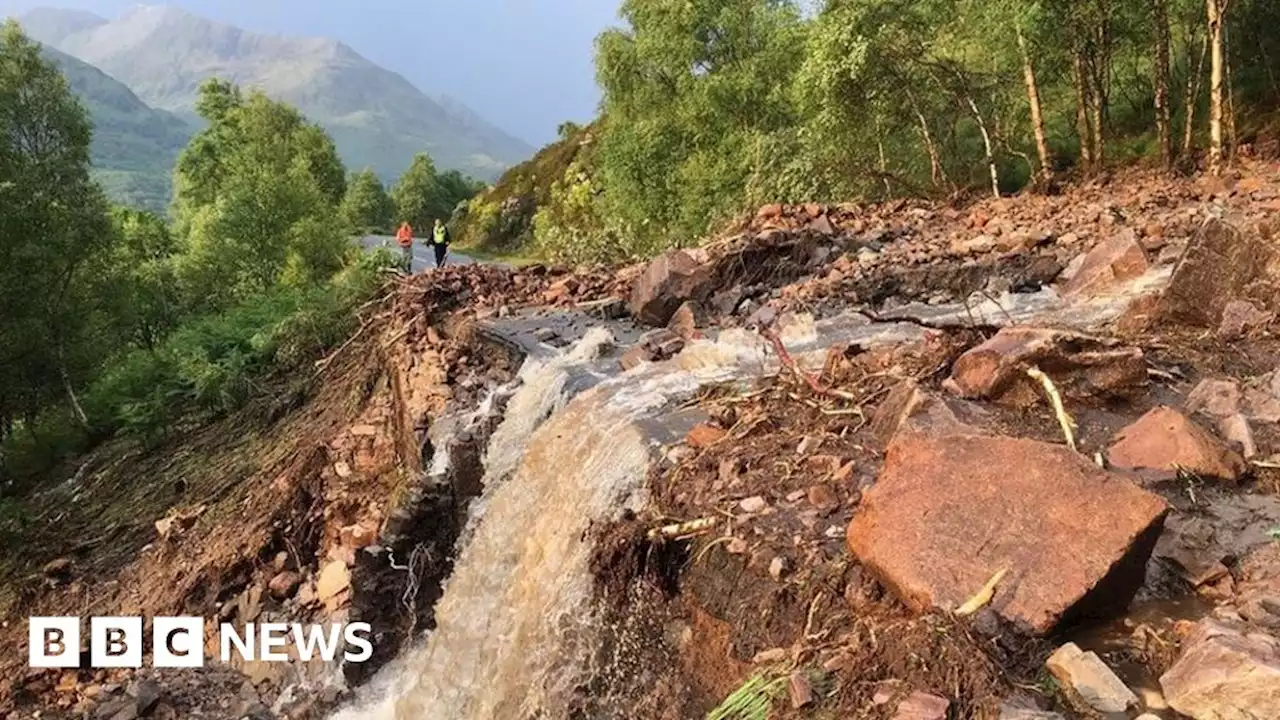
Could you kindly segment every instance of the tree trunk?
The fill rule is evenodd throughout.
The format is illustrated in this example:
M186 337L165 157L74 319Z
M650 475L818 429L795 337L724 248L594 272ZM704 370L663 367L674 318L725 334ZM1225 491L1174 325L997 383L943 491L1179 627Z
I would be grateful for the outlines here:
M1225 129L1226 157L1228 165L1234 163L1236 155L1237 145L1236 108L1235 104L1233 75L1231 59L1232 41L1230 30L1226 26L1225 19L1226 1L1222 5L1224 17L1224 41L1226 99L1225 118Z
M934 138L927 119L921 110L913 92L907 89L907 96L913 111L920 125L920 132L926 148L931 164L931 179L934 186L940 188L949 183L941 158L937 143Z
M879 168L887 199L892 196L892 190L889 178L887 158L882 137L878 131L877 136L877 141L879 157Z
M1047 182L1053 177L1053 162L1050 152L1042 112L1039 90L1034 68L1021 27L1016 28L1017 39L1023 60L1024 77L1030 109L1031 122L1041 168L1040 173L1041 179Z
M990 173L992 192L995 198L1000 198L998 169L996 164L992 141L986 122L972 97L966 95L967 102L980 129L984 142L986 154L986 161Z
M74 418L87 430L89 426L89 422L86 414L75 392L67 371L61 344L58 345L58 370L70 403L73 413Z
M1224 0L1206 0L1207 16L1211 47L1210 126L1209 171L1215 175L1220 175L1223 169L1224 71L1223 20Z
M1093 171L1093 158L1091 149L1092 137L1092 132L1089 121L1088 109L1091 104L1089 97L1089 90L1085 72L1085 63L1082 49L1077 49L1074 54L1072 69L1077 98L1076 109L1076 128L1079 139L1081 162L1086 174Z
M1202 41L1200 54L1194 73L1188 76L1184 101L1185 113L1183 147L1182 151L1184 155L1190 154L1194 146L1195 115L1199 97L1206 59L1208 54L1210 38L1207 32Z
M1155 100L1161 161L1165 169L1170 169L1173 162L1171 128L1171 113L1169 104L1170 48L1170 34L1167 7L1167 0L1153 0L1156 30Z

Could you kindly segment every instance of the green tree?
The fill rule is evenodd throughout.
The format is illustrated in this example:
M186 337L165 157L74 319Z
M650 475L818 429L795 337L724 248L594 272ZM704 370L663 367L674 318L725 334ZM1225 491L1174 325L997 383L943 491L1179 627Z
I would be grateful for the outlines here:
M447 220L451 215L454 205L449 203L449 199L439 180L434 162L428 154L422 153L415 156L410 166L395 185L391 193L398 221L407 222L418 232L424 232L433 225L435 219Z
M243 96L237 88L223 81L211 80L203 84L197 108L209 124L180 155L175 174L175 227L186 248L178 263L179 274L195 310L217 309L280 284L312 284L326 279L341 267L353 249L342 230L338 207L345 193L345 172L330 138L293 108L256 92Z
M42 58L38 46L25 37L16 23L8 20L0 30L0 308L0 439L9 434L20 420L30 426L38 412L57 397L65 398L78 420L86 422L74 389L101 359L91 339L94 265L109 250L114 236L107 221L106 203L99 188L89 179L90 124L85 110L71 94L63 74Z
M112 252L106 256L106 267L101 275L102 295L108 302L108 323L115 335L127 339L139 347L152 350L176 328L181 318L181 301L175 265L179 244L162 218L152 213L131 208L117 207L110 213L116 240Z
M366 233L389 230L393 224L394 207L379 178L371 169L366 169L353 176L348 184L346 194L340 209L342 218L347 229L356 233Z

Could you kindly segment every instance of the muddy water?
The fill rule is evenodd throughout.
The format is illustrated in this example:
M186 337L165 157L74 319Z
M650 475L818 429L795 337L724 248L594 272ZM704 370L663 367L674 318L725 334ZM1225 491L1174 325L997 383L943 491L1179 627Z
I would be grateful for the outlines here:
M485 455L485 490L459 543L459 557L436 610L437 629L421 644L390 664L361 693L358 703L337 713L335 720L408 720L412 719L489 720L535 717L551 720L564 716L572 694L593 673L587 662L605 629L592 611L591 547L585 539L593 522L611 519L625 507L642 508L646 476L657 447L680 436L692 421L677 407L709 384L750 379L777 372L777 363L757 336L742 330L725 331L716 340L693 343L672 362L645 366L622 376L608 377L617 360L603 359L613 336L596 327L565 353L529 360ZM921 338L925 329L913 322L875 322L851 313L815 323L801 318L785 327L781 336L800 362L821 366L827 348L848 343L871 345ZM975 321L974 310L992 325L1010 323L1055 313L1061 323L1085 325L1120 312L1123 302L1080 308L1080 323L1071 323L1071 310L1055 295L1004 297L997 308L953 306L933 308L931 319L960 324Z

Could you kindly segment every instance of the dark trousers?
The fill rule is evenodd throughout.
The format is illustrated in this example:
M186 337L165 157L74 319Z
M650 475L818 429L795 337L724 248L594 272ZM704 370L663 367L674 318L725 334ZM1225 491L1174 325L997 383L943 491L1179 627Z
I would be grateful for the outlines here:
M448 248L446 244L433 244L434 255L437 268L444 266L446 259Z

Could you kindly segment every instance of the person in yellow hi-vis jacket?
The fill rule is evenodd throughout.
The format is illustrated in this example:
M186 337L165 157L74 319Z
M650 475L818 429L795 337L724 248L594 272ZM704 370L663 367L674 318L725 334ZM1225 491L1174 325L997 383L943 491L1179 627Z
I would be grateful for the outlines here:
M448 249L451 239L450 231L446 225L437 217L434 224L432 239L432 243L436 265L437 268L443 267L446 261Z

